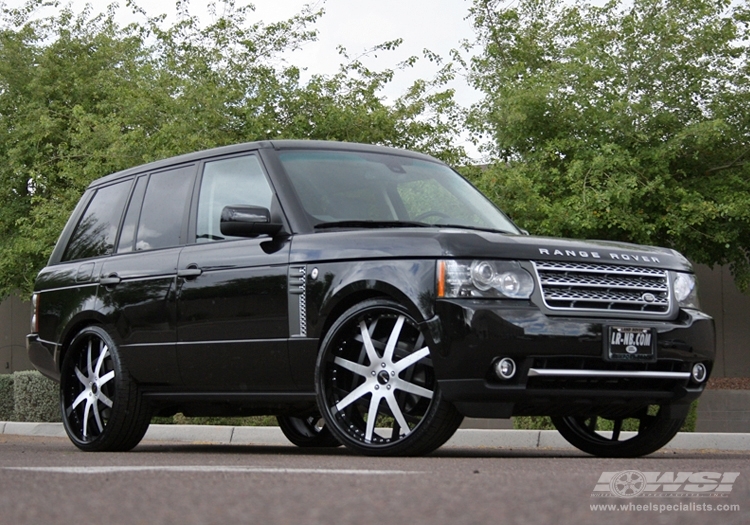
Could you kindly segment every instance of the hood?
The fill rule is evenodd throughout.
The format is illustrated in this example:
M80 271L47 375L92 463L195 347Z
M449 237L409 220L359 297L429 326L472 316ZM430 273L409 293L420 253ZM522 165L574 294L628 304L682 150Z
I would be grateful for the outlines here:
M581 240L506 234L453 228L382 228L333 231L296 235L293 240L291 258L294 263L329 260L396 258L489 258L532 261L538 260L642 266L682 271L693 271L689 261L679 253L671 249L608 241L592 240Z

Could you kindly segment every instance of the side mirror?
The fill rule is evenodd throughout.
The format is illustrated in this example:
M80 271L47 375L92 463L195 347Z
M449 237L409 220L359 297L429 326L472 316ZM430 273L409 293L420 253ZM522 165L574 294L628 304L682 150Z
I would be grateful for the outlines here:
M220 229L221 233L228 236L243 237L255 237L261 235L268 235L273 236L281 230L283 225L278 223L271 222L271 215L269 210L263 207L246 205L231 205L223 208L220 220Z

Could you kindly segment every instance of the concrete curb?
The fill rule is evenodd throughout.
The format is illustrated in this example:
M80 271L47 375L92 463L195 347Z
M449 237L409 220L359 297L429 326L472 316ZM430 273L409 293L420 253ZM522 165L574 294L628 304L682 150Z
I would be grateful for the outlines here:
M293 446L284 436L278 427L243 427L196 425L162 425L152 424L143 440L222 444L263 445L268 446ZM535 430L459 429L444 447L455 448L553 449L568 450L574 448L565 441L558 432L550 430L543 431ZM750 433L680 433L664 448L671 450L697 450L750 451ZM66 437L62 423L46 423L0 422L0 434L49 437Z

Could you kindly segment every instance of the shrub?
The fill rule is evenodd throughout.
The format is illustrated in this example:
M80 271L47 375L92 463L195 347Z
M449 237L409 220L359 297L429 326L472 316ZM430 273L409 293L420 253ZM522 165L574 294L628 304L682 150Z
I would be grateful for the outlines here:
M0 421L10 421L14 420L14 376L10 374L0 375Z
M58 384L47 378L37 371L22 371L14 373L14 401L15 419L19 421L40 422L61 422L59 399Z
M275 416L260 416L238 417L186 417L181 412L173 416L165 417L156 417L152 418L151 423L156 424L181 424L204 425L252 426L278 426Z
M515 429L540 430L556 430L548 416L524 416L513 418ZM683 425L680 430L682 432L694 432L696 424L698 400L694 400L690 407L689 413ZM637 431L638 421L634 419L627 419L623 422L622 431ZM597 430L606 431L611 431L614 423L610 420L599 419L597 423Z

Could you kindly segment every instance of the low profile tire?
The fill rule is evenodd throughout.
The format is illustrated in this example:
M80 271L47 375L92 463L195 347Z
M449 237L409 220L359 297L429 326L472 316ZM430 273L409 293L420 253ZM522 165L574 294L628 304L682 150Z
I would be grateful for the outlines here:
M277 420L280 428L287 439L294 444L300 447L307 448L330 447L338 447L342 445L334 435L333 435L325 424L320 415L314 414L307 417L277 416Z
M453 405L443 399L434 371L429 347L418 325L405 308L390 300L375 299L366 301L349 309L335 321L322 342L316 366L316 389L319 408L331 432L348 448L361 454L383 456L409 456L426 454L440 447L455 433L463 418Z
M121 360L116 346L107 332L99 326L89 326L80 331L71 342L62 364L60 392L62 416L65 430L72 442L83 451L127 451L136 446L142 439L149 425L151 413L147 404L142 398L135 383Z
M613 422L613 431L605 433L596 429L598 421L605 418L591 417L552 417L552 422L563 437L571 444L582 451L600 457L612 457L627 458L643 456L655 452L672 440L684 423L685 419L672 419L667 416L668 411L661 407L646 407L637 412L626 417L608 419ZM627 420L635 420L637 430L635 436L621 440L623 424Z

